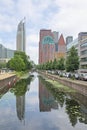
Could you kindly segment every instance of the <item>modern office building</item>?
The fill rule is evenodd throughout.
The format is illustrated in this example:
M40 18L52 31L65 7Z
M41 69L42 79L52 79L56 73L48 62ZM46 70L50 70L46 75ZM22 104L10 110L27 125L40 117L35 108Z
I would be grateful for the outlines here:
M0 62L8 62L12 57L13 59L14 55L15 50L13 50L6 48L1 44L0 45Z
M18 25L17 32L16 45L16 50L26 52L26 41L25 28L25 18L21 21L20 22Z
M77 38L75 39L74 40L67 44L66 45L66 52L68 53L71 47L73 46L77 49L78 53L79 56L79 47L78 38Z
M81 32L79 33L77 38L71 42L67 44L67 54L68 52L73 45L77 50L79 58L80 63L79 70L79 71L83 72L87 72L87 32Z
M54 59L55 44L54 40L54 36L52 32L50 31L52 30L48 30L42 29L44 30L40 30L40 34L39 47L39 64L45 63Z
M72 36L68 36L67 38L66 36L66 45L73 41L73 37Z
M80 52L80 70L83 71L87 72L87 32L80 32L78 35L79 48Z

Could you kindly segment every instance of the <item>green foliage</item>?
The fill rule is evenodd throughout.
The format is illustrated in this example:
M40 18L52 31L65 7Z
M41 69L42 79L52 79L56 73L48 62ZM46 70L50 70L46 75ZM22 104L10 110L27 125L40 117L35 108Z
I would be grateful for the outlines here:
M14 87L10 89L10 92L14 93L14 95L19 96L21 96L25 94L27 90L27 85L31 85L30 84L32 80L32 77L28 77L27 79L23 79L19 80L20 81L16 83Z
M76 91L70 88L68 88L68 87L56 82L56 81L49 80L43 79L40 75L40 84L42 83L44 86L46 88L50 91L54 98L57 102L58 106L63 107L64 105L67 114L68 114L69 119L72 126L75 127L75 124L76 126L77 122L81 122L82 123L87 124L87 117L85 111L83 111L83 107L82 109L80 102L79 104L78 100L74 100L73 98L77 93Z
M14 58L13 58L7 63L7 67L12 69L16 71L24 71L32 68L32 63L29 59L29 56L26 55L25 52L16 51L14 55Z
M57 69L57 61L58 60L54 59L52 69Z
M65 68L64 62L64 58L61 58L57 61L55 58L54 61L49 61L43 64L41 64L37 66L38 69L47 70L52 70L53 69L54 70L59 69L60 70L64 70Z
M73 72L79 68L79 59L77 51L74 46L70 49L70 51L66 61L66 70L69 71Z
M25 69L25 63L24 63L22 58L20 56L16 55L15 54L14 58L12 58L9 62L10 68L16 70L16 71L20 71Z
M3 68L7 67L6 66L6 63L0 63L0 69Z
M60 58L58 61L57 65L57 69L60 70L64 70L65 68L64 62L64 58Z

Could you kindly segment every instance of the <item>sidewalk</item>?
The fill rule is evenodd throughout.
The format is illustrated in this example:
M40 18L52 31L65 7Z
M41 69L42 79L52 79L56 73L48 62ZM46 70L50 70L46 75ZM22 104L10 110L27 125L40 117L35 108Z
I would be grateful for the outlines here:
M57 81L62 84L66 86L70 87L77 90L78 91L82 94L86 96L87 96L87 82L86 81L74 80L62 77L60 77L56 75L54 75L47 73L39 71L38 72L47 77L53 80Z
M0 81L7 78L17 75L13 73L0 73Z

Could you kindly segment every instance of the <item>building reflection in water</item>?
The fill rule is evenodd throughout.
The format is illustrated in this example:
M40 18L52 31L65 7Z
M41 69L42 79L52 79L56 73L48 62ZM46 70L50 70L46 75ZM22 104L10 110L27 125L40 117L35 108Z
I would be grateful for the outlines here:
M45 86L41 81L39 77L39 108L40 112L52 111L50 110L53 109L58 109L58 104L55 100L51 93L49 92Z
M16 86L14 88L14 92L16 96L16 106L17 116L20 121L24 121L24 125L25 123L25 100L26 92L29 91L30 87L30 84L32 80L32 77L28 77L30 78L19 80L21 81L17 82Z
M16 106L17 116L20 121L23 121L25 117L25 95L21 96L16 96Z

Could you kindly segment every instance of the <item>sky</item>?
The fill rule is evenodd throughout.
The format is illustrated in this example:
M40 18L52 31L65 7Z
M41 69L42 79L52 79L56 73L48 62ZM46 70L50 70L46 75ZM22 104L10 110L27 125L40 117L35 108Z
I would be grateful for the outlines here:
M62 33L64 36L65 39L68 36L72 36L75 38L77 37L79 32L86 32L87 30L87 0L0 0L0 43L6 47L6 48L15 49L16 49L16 41L17 27L19 22L25 17L26 17L26 26L25 24L26 30L26 51L27 55L29 55L31 60L33 60L37 65L38 61L38 57L39 43L39 35L40 29L50 29L53 31L58 31L60 35Z

